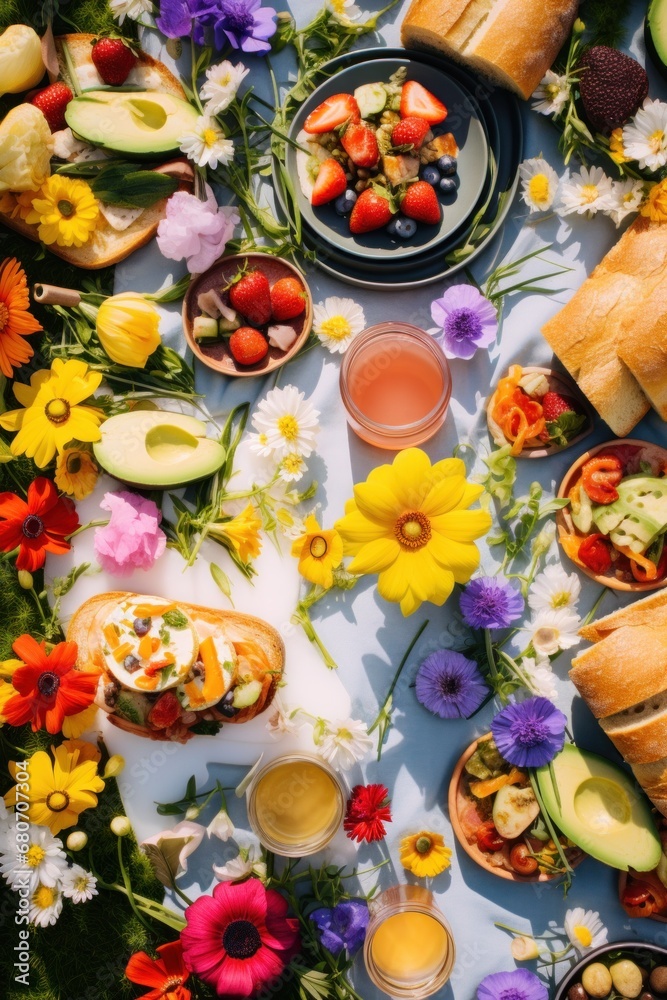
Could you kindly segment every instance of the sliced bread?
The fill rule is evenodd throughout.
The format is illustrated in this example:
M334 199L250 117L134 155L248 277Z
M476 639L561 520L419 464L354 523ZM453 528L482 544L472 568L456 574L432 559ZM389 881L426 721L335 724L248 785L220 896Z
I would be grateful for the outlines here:
M661 759L667 750L667 690L616 714L600 720L601 727L627 762L632 765L652 762Z
M667 686L667 630L644 625L633 628L624 627L614 631L574 659L569 676L597 719L613 716L663 692Z
M640 600L636 601L584 626L579 630L579 634L586 640L590 642L597 642L617 629L626 626L634 627L648 625L667 628L667 588L652 593Z

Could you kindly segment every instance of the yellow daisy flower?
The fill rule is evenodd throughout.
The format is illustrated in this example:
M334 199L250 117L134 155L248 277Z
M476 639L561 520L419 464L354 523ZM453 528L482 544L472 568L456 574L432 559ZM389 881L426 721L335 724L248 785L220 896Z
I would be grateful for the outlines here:
M378 592L388 601L399 602L404 615L411 615L425 600L440 605L444 604L456 583L465 584L479 566L480 556L474 542L488 531L492 522L488 511L467 509L482 495L483 487L466 482L464 462L459 459L445 459L433 465L422 449L412 448L398 453L392 465L383 465L373 470L365 482L354 486L354 497L346 505L346 514L335 525L343 539L345 554L355 556L347 568L351 574L378 574Z
M99 474L99 469L91 453L87 450L74 448L64 450L58 457L54 479L56 484L61 491L73 497L77 500L82 500L92 492L96 485Z
M305 579L326 589L332 588L333 582L333 570L339 566L343 557L343 541L337 530L322 530L314 516L310 514L305 521L305 533L293 542L291 552L293 556L299 559L298 570Z
M609 145L611 160L620 165L631 160L625 154L623 139L623 128L617 128L611 132L609 140Z
M97 706L94 704L80 712L70 716L66 716L63 721L62 730L63 735L68 738L77 738L94 724L97 712Z
M90 371L83 361L55 359L50 370L41 370L31 375L30 386L15 381L13 388L14 394L24 408L10 411L0 415L0 427L10 431L18 431L10 447L14 455L24 454L42 468L49 464L57 452L63 452L71 441L92 442L100 439L99 425L104 418L100 410L78 404L92 395L102 381L102 373Z
M10 660L0 661L0 725L4 724L6 720L2 714L4 707L8 700L16 694L16 690L11 682L12 676L16 669L24 665L22 661L17 659L8 659Z
M642 206L640 211L642 215L648 217L653 222L663 223L667 222L667 183L663 180L651 187L649 191L647 200Z
M400 859L405 869L420 878L432 877L436 876L448 868L451 862L451 850L445 846L442 835L427 831L420 832L403 838L400 843Z
M27 217L32 211L32 202L38 195L39 191L27 191L19 193L5 192L0 196L0 213L8 215L10 219L14 219L18 218L25 221Z
M32 210L25 220L30 224L39 225L38 233L40 240L48 245L55 243L60 246L74 246L79 247L85 244L96 227L99 216L99 207L90 187L85 181L55 174L47 179L32 202Z
M237 516L226 522L212 524L209 528L208 535L230 546L236 553L242 563L247 563L260 554L262 542L260 532L263 523L250 502L245 509Z
M104 782L97 772L97 760L91 759L85 747L90 747L97 752L93 744L82 744L78 741L69 741L51 749L54 760L44 751L38 751L27 761L29 806L27 814L29 821L37 825L48 826L54 836L77 823L81 812L96 806L98 802L97 793L104 789ZM6 806L14 806L17 801L17 790L15 786L4 795ZM9 770L14 779L19 769L15 762L9 762ZM21 799L26 801L22 792Z

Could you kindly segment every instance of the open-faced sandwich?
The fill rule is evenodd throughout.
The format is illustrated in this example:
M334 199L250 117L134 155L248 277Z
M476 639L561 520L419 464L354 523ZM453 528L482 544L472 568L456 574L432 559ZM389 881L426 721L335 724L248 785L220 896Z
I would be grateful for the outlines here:
M282 675L285 649L277 631L262 620L248 615L126 592L108 592L87 600L72 617L68 630L68 639L79 644L78 668L101 671L96 702L119 728L151 739L184 742L196 734L214 735L224 723L244 723L269 706Z

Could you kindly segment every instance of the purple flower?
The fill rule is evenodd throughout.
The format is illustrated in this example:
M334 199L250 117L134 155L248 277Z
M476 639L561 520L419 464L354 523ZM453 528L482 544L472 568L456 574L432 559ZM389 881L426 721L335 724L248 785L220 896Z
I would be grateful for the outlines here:
M275 34L277 14L273 7L261 7L261 0L190 0L197 23L194 40L203 43L203 27L211 27L213 31L216 48L221 49L228 43L234 48L245 52L263 54L271 50L268 40Z
M471 359L478 348L485 348L491 345L497 336L498 326L497 314L492 304L472 285L462 284L449 287L441 298L435 300L431 306L431 315L433 320L442 331L442 347L447 358Z
M485 977L478 987L477 994L478 1000L548 1000L548 991L546 987L534 973L528 970L519 968L509 972L500 972L491 974Z
M475 662L468 659L459 652L443 649L430 654L420 665L416 678L416 696L420 703L431 712L443 718L467 718L478 709L488 694L489 690Z
M96 529L94 539L95 553L103 569L114 575L122 575L136 568L149 569L164 552L166 545L166 536L160 528L161 514L154 502L127 491L107 492L100 503L101 508L111 512L111 517L107 525Z
M369 913L366 901L352 899L338 903L334 908L321 908L310 914L310 918L318 928L322 945L335 956L341 953L344 948L350 956L359 949L364 941L369 920Z
M523 598L510 583L491 577L481 577L470 582L460 596L460 609L465 623L470 627L476 629L495 629L506 628L523 614L525 604Z
M160 13L156 20L156 24L159 30L168 38L182 38L189 35L192 30L192 14L190 0L160 0Z
M517 704L509 704L496 715L491 724L491 729L498 751L505 760L519 768L544 766L550 762L564 746L564 732L567 720L565 715L553 705L549 699L541 696L536 696Z

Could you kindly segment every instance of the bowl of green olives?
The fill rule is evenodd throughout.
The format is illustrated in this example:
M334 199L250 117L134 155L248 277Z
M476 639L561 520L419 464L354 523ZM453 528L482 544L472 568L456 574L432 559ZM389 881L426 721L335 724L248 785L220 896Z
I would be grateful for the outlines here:
M667 1000L667 948L647 942L623 941L604 945L586 954L561 981L553 1000Z

